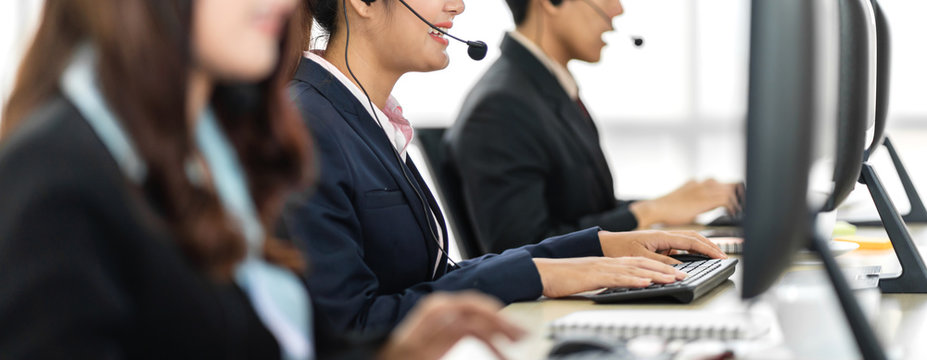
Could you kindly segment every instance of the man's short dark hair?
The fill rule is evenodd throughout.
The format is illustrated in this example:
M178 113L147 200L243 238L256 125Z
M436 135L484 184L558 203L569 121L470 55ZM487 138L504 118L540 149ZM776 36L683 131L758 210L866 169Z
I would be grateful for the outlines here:
M530 0L505 0L508 6L512 13L514 22L516 26L521 25L524 21L526 17Z

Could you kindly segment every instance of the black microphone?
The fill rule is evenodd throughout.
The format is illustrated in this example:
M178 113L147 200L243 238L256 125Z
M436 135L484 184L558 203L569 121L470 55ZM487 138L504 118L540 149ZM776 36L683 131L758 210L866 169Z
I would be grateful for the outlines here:
M611 18L609 17L603 9L589 0L584 0L585 3L598 13L600 17L602 17L604 21L610 25L612 24ZM631 39L635 47L639 47L643 46L644 42L643 37L639 36L630 36Z
M476 60L481 60L486 56L487 50L487 46L485 42L481 41L466 41L458 38L437 27L425 19L420 15L409 5L403 0L399 0L404 6L423 22L433 29L462 43L468 45L468 54L471 59Z

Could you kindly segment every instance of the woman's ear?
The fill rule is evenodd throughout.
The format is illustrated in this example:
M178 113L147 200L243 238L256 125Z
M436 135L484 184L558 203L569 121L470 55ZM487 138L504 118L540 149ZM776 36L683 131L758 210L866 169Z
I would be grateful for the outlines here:
M539 10L550 15L556 14L560 10L562 3L567 0L529 0L535 3Z
M343 0L347 3L346 5L351 9L361 18L371 18L375 10L374 9L376 0Z

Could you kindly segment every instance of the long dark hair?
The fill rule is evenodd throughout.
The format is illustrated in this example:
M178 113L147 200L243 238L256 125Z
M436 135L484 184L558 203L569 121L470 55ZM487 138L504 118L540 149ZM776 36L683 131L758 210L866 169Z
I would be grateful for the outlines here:
M245 241L235 222L229 220L214 193L193 185L186 176L184 165L195 149L185 113L188 74L192 66L191 31L194 0L46 0L41 22L34 40L24 58L5 112L2 133L5 137L43 103L59 93L58 80L76 47L86 41L96 48L101 90L107 102L122 122L147 165L148 175L143 187L168 226L174 230L178 243L190 260L204 271L221 279L230 280L235 264L245 256ZM277 68L270 77L256 84L222 84L214 90L211 102L246 171L252 196L266 229L272 229L286 193L298 186L307 186L315 179L309 136L286 92L286 87L295 69L304 40L305 11L296 11L283 40ZM305 267L298 249L269 237L265 243L265 258L299 272Z
M340 24L339 19L342 14L340 6L344 0L306 0L304 8L305 13L304 16L315 19L316 24L326 33L321 35L323 37L332 37L335 35L337 28ZM311 30L311 22L304 25L304 34L310 34ZM381 1L387 5L385 9L389 12L391 0L372 0L375 1Z

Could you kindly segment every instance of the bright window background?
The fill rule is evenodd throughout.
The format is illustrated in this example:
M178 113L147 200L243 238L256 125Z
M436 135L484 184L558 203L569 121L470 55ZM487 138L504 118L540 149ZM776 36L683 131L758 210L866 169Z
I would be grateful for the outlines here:
M607 42L602 61L596 64L572 63L570 67L581 87L581 95L599 125L603 144L615 175L619 195L627 197L650 197L665 193L689 178L714 177L727 180L741 180L744 169L743 123L745 115L747 67L749 0L623 0L626 13L615 20L616 31L605 36ZM504 32L515 28L503 0L467 1L467 11L455 21L454 33L464 38L485 40L491 48L486 60L479 62L472 61L465 55L465 47L455 43L448 48L452 61L448 69L439 72L407 74L394 91L415 126L446 126L452 123L467 91L498 55L498 45ZM889 130L922 193L927 192L927 167L922 160L927 157L927 65L927 51L922 38L927 32L927 24L922 18L927 12L927 1L880 0L891 23L894 47ZM19 60L29 40L41 6L41 0L0 1L0 102L8 96ZM897 178L886 164L884 155L875 159L884 181L897 188ZM628 35L645 36L644 48L632 47ZM897 204L904 209L906 202L896 194Z
M622 0L626 13L615 20L616 32L604 35L608 45L599 64L574 62L569 65L580 86L582 97L599 125L603 143L616 180L616 188L620 196L637 198L658 196L671 190L687 179L713 177L724 180L740 180L744 177L745 146L743 138L746 103L749 38L749 0ZM446 126L452 123L467 92L497 56L502 33L515 27L503 0L468 1L466 12L455 21L455 34L470 39L482 39L488 43L491 51L484 62L473 62L466 55L464 46L451 44L449 51L452 60L448 69L433 73L406 75L394 90L410 120L417 126ZM880 0L890 21L894 45L893 54L889 131L921 193L927 192L927 166L917 161L927 155L927 65L927 50L921 38L927 31L921 15L927 13L927 1ZM873 159L900 209L908 207L896 178L883 151ZM645 39L644 48L633 48L628 35L642 35ZM868 194L855 194L854 199L865 201Z
M15 78L16 69L23 53L30 40L41 10L42 0L17 0L13 1L0 1L0 109L5 103ZM2 121L2 114L0 114L0 121Z

